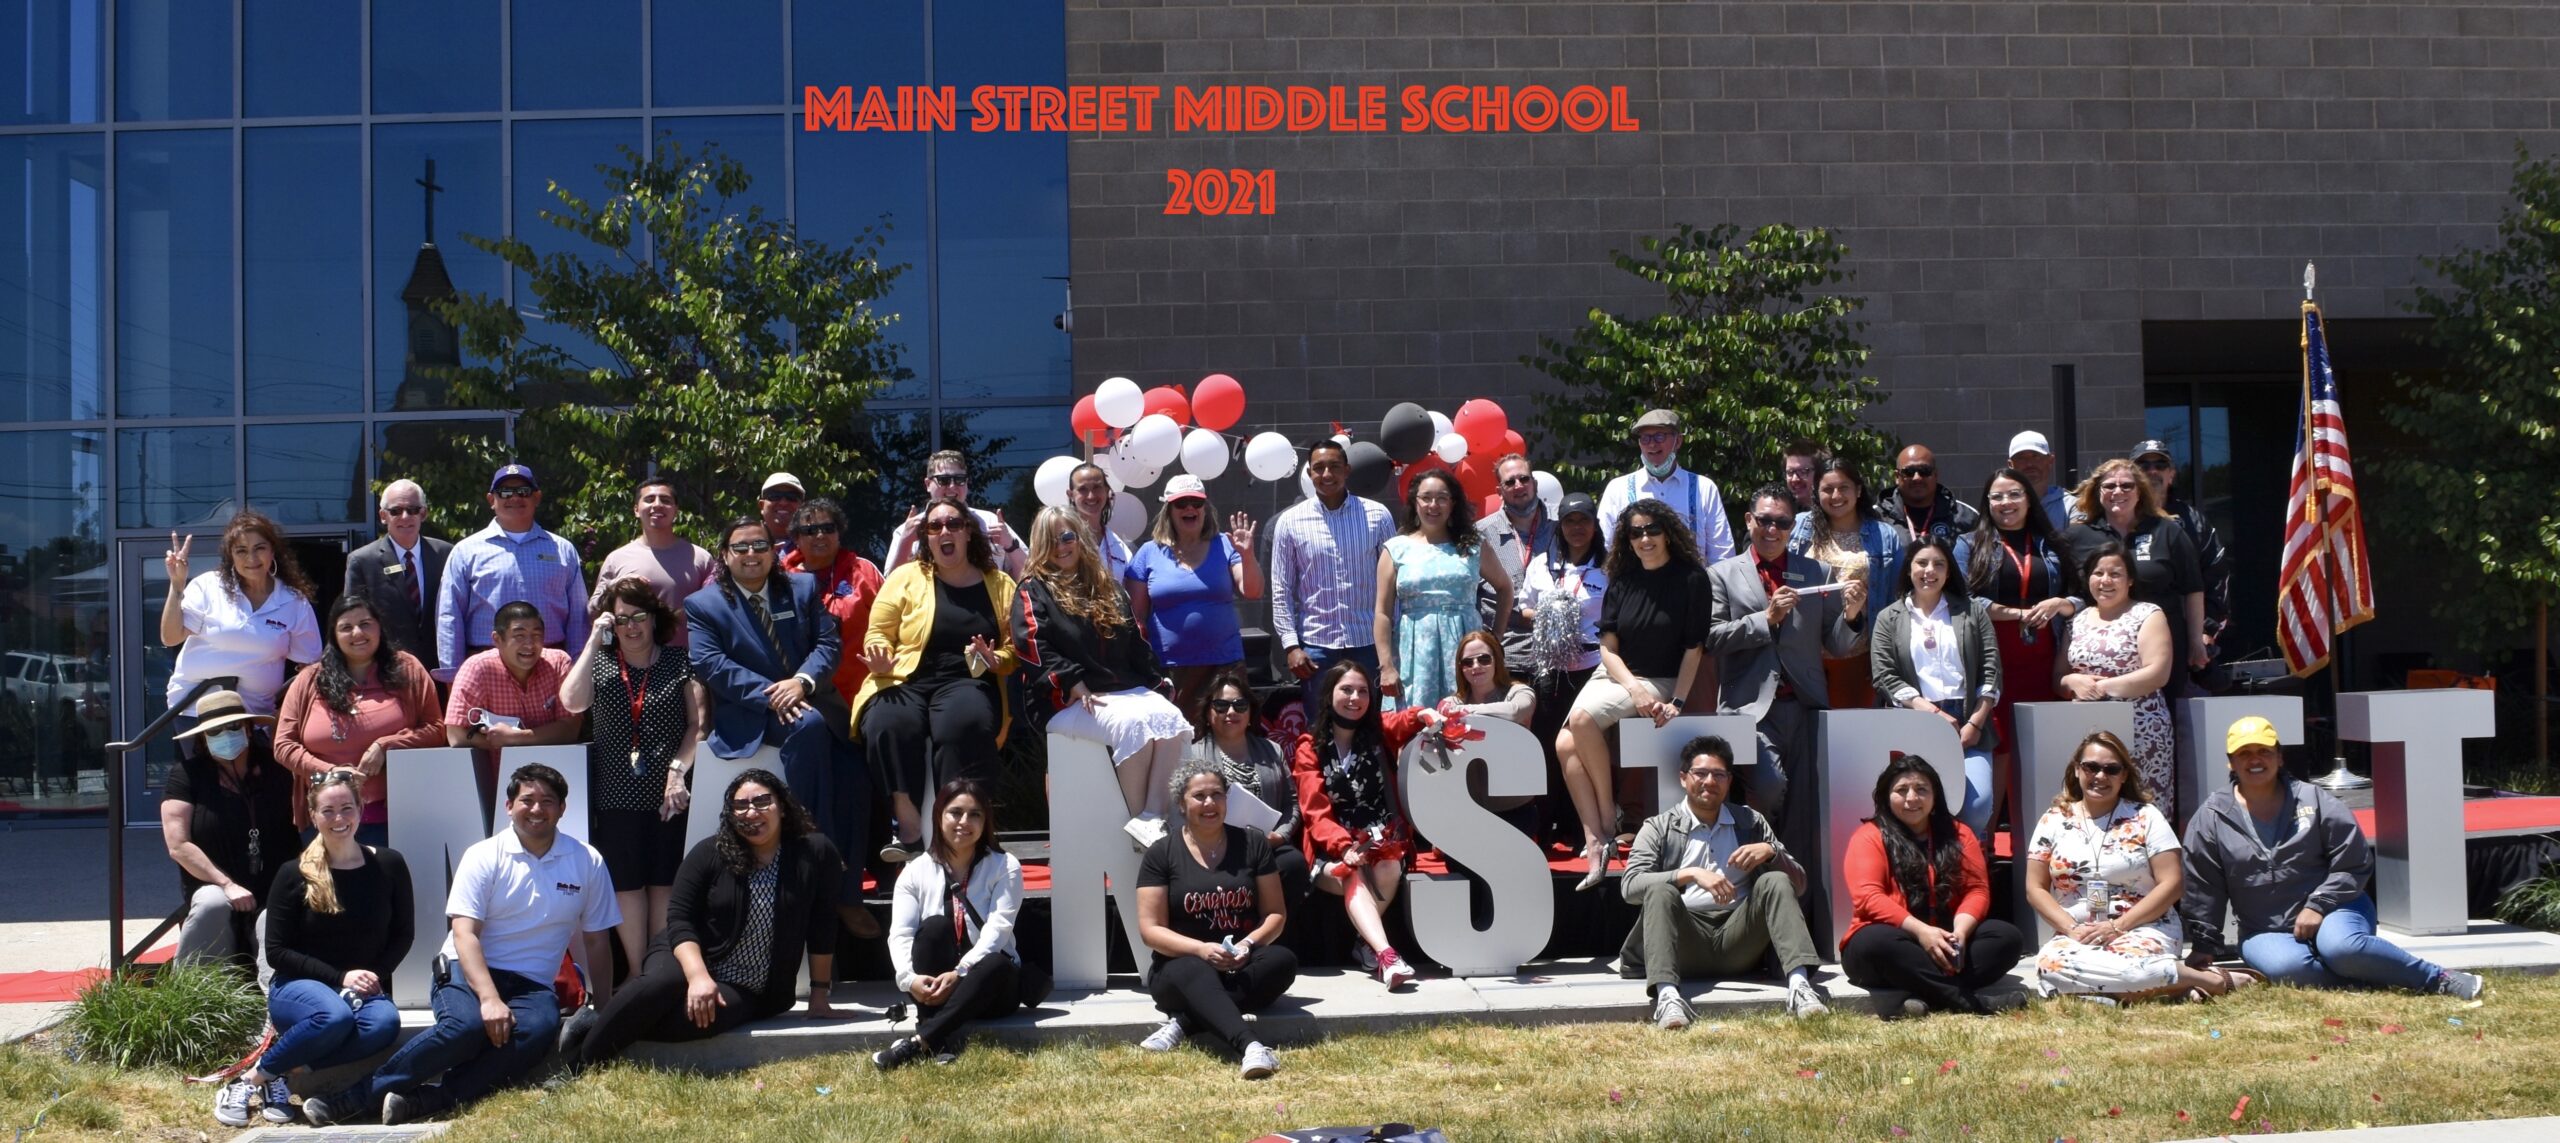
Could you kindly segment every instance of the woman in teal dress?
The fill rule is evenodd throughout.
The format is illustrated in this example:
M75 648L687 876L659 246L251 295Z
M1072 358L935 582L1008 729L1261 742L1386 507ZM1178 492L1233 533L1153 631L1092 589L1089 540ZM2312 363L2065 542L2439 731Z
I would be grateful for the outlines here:
M1457 692L1453 662L1458 643L1468 631L1484 626L1478 612L1478 584L1490 584L1497 596L1495 615L1510 615L1513 595L1512 580L1490 546L1479 544L1470 507L1453 474L1438 469L1414 478L1407 487L1408 511L1402 532L1386 542L1379 561L1374 633L1379 660L1379 689L1403 708L1429 707Z

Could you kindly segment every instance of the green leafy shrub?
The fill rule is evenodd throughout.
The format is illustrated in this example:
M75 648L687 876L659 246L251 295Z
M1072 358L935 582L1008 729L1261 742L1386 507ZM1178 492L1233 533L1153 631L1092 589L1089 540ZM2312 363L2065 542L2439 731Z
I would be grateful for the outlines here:
M255 983L227 964L198 961L146 973L126 971L92 985L80 994L63 1026L78 1057L127 1069L168 1066L191 1072L207 1071L236 1061L265 1026L265 1002Z
M2513 886L2498 901L2495 912L2498 919L2514 925L2549 931L2560 931L2560 874L2547 865L2539 876Z

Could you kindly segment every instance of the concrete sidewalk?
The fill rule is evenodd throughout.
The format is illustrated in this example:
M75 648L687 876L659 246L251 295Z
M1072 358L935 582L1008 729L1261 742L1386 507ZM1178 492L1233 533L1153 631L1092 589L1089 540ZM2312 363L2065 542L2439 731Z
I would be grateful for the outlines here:
M2560 1138L2560 1117L2414 1125L2245 1136L2252 1140L2284 1140L2302 1143L2495 1143L2543 1143ZM2204 1143L2235 1138L2227 1135L2177 1141L2173 1143Z
M98 826L21 826L0 824L0 868L9 872L0 889L0 974L42 971L62 972L102 968L108 963L105 829ZM125 832L126 941L136 941L179 905L178 881L157 829L130 829ZM12 1042L51 1024L65 1006L59 1003L0 1004L0 1042Z

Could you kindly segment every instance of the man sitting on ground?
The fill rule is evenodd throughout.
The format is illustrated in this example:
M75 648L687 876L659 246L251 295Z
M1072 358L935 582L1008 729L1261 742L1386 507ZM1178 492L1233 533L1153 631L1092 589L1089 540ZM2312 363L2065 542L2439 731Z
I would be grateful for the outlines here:
M1623 897L1641 911L1622 951L1622 976L1644 978L1654 1002L1653 1024L1668 1031L1687 1027L1695 1013L1679 989L1683 977L1736 975L1757 966L1773 946L1788 977L1787 1012L1800 1019L1828 1011L1809 979L1809 969L1821 963L1798 899L1808 884L1805 870L1776 839L1772 827L1758 811L1731 802L1734 750L1721 736L1699 736L1682 745L1680 781L1687 798L1643 822L1631 849L1622 885Z

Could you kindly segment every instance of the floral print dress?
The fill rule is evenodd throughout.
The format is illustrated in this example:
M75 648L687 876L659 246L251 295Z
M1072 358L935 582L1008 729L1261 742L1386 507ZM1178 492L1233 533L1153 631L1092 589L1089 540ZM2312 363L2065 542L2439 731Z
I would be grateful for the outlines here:
M2049 809L2035 826L2026 859L2046 865L2052 895L2076 922L2122 917L2158 887L2150 865L2155 856L2182 848L2167 818L2153 804L2122 802L2094 821L2079 804ZM2155 920L2129 930L2105 945L2085 945L2063 932L2048 940L2036 955L2037 987L2046 995L2061 993L2129 993L2170 986L2178 980L2177 959L2184 934L2174 907ZM2104 881L2106 896L2099 900L2090 893L2093 881Z
M2110 680L2141 668L2140 635L2145 619L2162 611L2151 603L2135 603L2113 622L2101 622L2093 610L2086 618L2073 620L2067 660L2072 671ZM2145 788L2166 815L2174 815L2175 782L2175 732L2169 707L2159 689L2133 703L2134 740L2128 743Z

